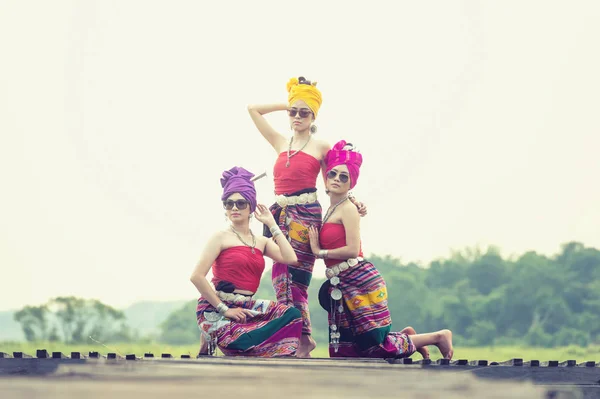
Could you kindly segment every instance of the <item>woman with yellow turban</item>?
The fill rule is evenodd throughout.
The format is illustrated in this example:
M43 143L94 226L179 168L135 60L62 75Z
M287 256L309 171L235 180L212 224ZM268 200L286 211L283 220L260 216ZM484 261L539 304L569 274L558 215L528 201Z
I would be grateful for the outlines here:
M320 171L325 171L324 157L331 148L327 142L313 137L316 130L314 123L322 103L322 95L315 83L301 77L290 79L287 85L288 103L248 106L249 113L256 127L278 154L273 171L276 199L270 208L280 228L292 244L299 261L294 265L274 263L272 271L272 280L278 302L288 305L293 305L301 311L303 324L301 341L297 353L297 357L309 357L316 344L311 335L311 327L308 303L308 287L311 281L315 258L310 247L308 227L321 225L322 209L317 199L316 180ZM264 115L276 111L287 111L292 134L289 139L277 131L269 124ZM366 215L366 209L361 203L359 208L362 215ZM265 235L270 237L270 232L266 228Z

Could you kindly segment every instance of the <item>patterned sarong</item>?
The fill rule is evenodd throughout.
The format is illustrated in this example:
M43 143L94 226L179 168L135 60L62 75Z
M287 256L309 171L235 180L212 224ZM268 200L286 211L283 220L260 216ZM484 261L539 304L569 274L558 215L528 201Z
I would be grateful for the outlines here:
M256 316L247 318L246 323L240 323L229 320L220 316L214 307L202 297L198 301L196 314L197 322L201 332L209 339L215 338L219 349L227 356L245 356L268 357L294 356L298 347L302 328L301 315L297 309L267 300L257 300L251 299L242 303L235 303L227 300L223 300L230 308L240 307L258 312Z
M385 281L372 263L364 260L356 266L338 274L339 282L337 286L342 292L342 301L330 302L330 294L334 287L327 280L324 284L319 295L321 304L328 312L330 323L333 317L331 303L338 307L340 303L343 308L342 313L335 309L337 321L337 329L340 334L338 351L330 344L329 349L330 357L361 357L384 358L398 358L411 356L416 349L409 336L398 332L391 332L392 321L387 302L388 297Z
M308 302L308 288L311 281L315 259L310 247L308 227L312 225L320 229L322 216L322 208L318 201L313 203L289 205L282 207L275 203L270 208L279 226L291 244L297 256L299 262L298 266L294 266L280 263L274 263L272 271L272 281L276 296L279 303L296 307L302 314L302 334L311 334L311 326Z

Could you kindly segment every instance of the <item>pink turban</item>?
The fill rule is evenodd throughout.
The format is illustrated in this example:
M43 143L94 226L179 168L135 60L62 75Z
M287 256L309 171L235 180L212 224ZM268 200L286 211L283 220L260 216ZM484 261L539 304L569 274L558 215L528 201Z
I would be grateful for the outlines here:
M325 157L326 167L326 172L328 172L335 167L343 164L347 166L350 174L350 189L354 188L359 177L360 169L363 159L361 154L350 149L343 149L348 144L343 139L333 146L332 150L329 150ZM348 147L351 147L350 143Z
M234 193L238 193L250 203L250 211L254 213L257 203L255 185L251 180L255 175L241 167L234 167L231 169L223 172L222 177L220 181L223 188L223 193L221 199L225 200Z

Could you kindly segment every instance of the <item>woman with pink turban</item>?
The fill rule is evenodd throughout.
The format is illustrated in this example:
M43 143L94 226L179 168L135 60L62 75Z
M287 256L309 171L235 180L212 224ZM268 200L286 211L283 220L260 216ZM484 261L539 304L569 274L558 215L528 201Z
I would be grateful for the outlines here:
M258 130L274 149L278 155L273 171L276 199L270 209L284 234L289 238L299 260L295 265L278 262L273 263L272 280L277 299L281 303L292 305L301 311L303 322L302 335L297 357L309 357L316 344L311 335L311 327L308 302L308 288L311 281L315 258L310 248L308 232L308 225L320 225L322 208L317 198L316 180L320 172L324 171L324 158L330 147L327 142L313 137L316 130L315 122L322 102L322 95L315 83L301 77L290 79L287 85L288 103L248 106L249 113ZM274 129L263 115L276 111L287 111L292 134L289 139ZM361 204L357 204L362 215L366 215L366 208ZM270 232L265 229L265 235L270 237Z
M355 187L359 178L363 158L361 154L355 151L352 145L341 140L325 155L326 171L326 184L331 204L324 217L321 228L310 226L309 231L311 249L316 257L325 259L327 280L323 285L319 293L319 302L328 313L330 336L329 357L360 357L397 358L411 356L417 349L425 357L430 356L426 346L435 345L439 348L444 358L451 359L453 352L451 330L441 330L433 333L417 334L410 326L399 332L391 332L392 323L387 301L387 288L384 280L374 265L364 258L361 246L359 213L354 205L348 201L349 190Z
M264 255L278 262L293 263L297 262L296 254L283 234L266 206L257 203L253 179L254 175L241 167L235 167L224 172L221 179L223 190L221 198L226 216L230 222L229 228L216 233L209 239L190 279L200 293L196 314L199 327L207 348L201 348L200 354L212 354L217 346L226 355L258 356L263 357L294 356L298 348L302 325L301 314L296 308L267 300L254 299L265 264ZM252 233L249 222L252 214L272 232L274 240ZM211 267L213 272L212 287L206 276Z

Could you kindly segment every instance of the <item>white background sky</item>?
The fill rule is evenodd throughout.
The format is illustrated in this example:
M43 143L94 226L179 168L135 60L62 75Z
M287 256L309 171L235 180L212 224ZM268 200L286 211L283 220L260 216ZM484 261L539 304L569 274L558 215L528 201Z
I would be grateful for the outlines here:
M119 308L141 299L164 300L193 298L198 294L188 279L208 235L225 225L220 200L219 173L236 164L270 176L257 182L260 202L272 203L272 166L276 155L253 126L244 106L249 103L286 101L285 84L290 77L302 75L319 82L324 100L318 119L319 135L332 143L343 138L359 146L365 159L355 194L370 207L362 223L364 252L389 255L424 264L464 247L498 245L506 257L532 249L552 256L564 242L575 240L600 248L600 117L600 51L600 1L299 1L5 1L0 2L0 261L0 311L43 302L56 295L95 297ZM282 133L288 131L286 115L280 112L269 118Z

